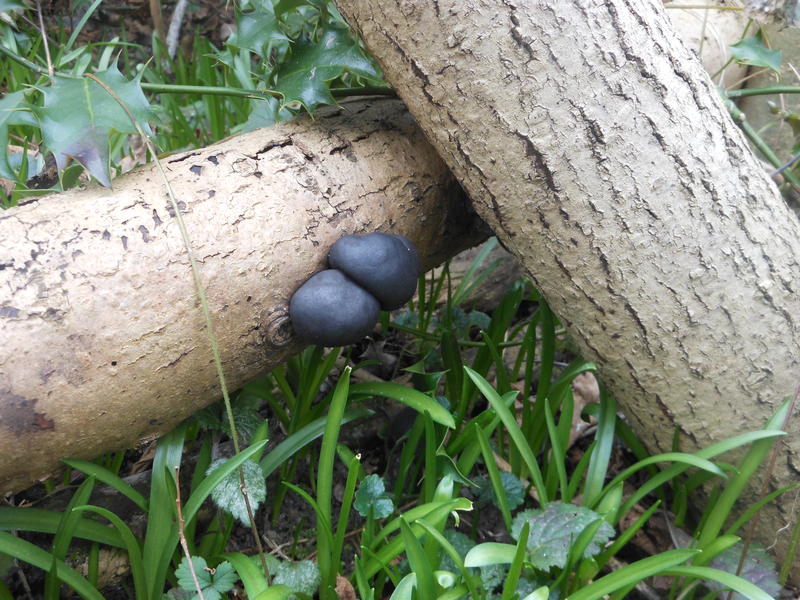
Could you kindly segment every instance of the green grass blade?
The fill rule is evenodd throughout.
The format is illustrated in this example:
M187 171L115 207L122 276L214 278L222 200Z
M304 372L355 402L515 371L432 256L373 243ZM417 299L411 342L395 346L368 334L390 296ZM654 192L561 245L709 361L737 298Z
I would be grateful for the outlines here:
M616 401L607 393L602 385L600 392L600 414L598 418L598 427L595 439L596 444L591 457L584 486L583 505L590 508L594 507L601 495L604 485L614 440L616 425Z
M542 476L534 455L516 421L515 417L505 405L501 397L484 378L470 368L465 366L465 370L469 376L500 418L518 449L530 473L537 491L539 501L543 506L549 502L548 497Z
M427 533L432 539L436 541L445 552L451 559L458 569L466 586L469 591L469 598L480 598L477 588L475 585L474 577L470 574L465 565L463 560L451 543L447 540L441 532L424 521L420 520L417 522Z
M417 537L412 531L408 523L400 516L400 525L401 535L411 570L416 576L416 581L417 597L422 598L435 598L435 588L433 570L421 545Z
M380 396L390 398L413 408L421 414L428 411L434 421L451 429L455 429L455 422L452 415L434 399L428 395L406 386L388 382L365 382L352 385L350 389L351 396Z
M0 532L0 552L7 554L17 559L28 563L45 571L49 571L53 563L53 555L33 544L6 532ZM55 561L60 579L75 590L81 597L87 600L104 600L100 592L75 570L68 566L62 561Z
M127 552L136 595L137 598L145 598L146 590L146 581L143 566L140 545L130 529L116 514L104 508L90 505L85 505L81 506L77 506L72 510L76 512L85 511L89 511L94 512L102 516L112 523L112 524L119 533L124 543Z
M651 576L662 573L690 559L697 554L696 550L681 549L677 550L671 550L658 555L646 558L630 564L597 580L568 596L566 600L596 600L627 586L633 585Z
M511 526L512 520L507 498L496 463L494 455L489 444L488 440L481 427L474 423L472 428L474 432L475 437L478 441L490 479L498 503L498 507L503 517L507 532L511 530Z
M714 540L722 529L736 502L741 496L746 485L768 456L775 439L767 438L752 443L739 465L737 472L728 480L722 493L713 507L708 507L709 513L698 537L698 547L703 549ZM769 421L764 429L779 429L785 421L790 403L788 398Z
M260 464L265 477L269 476L296 453L322 435L326 424L326 418L322 417L309 423L288 437L261 459ZM373 411L360 407L347 409L341 422L344 424L372 415Z
M514 600L516 597L516 589L521 574L526 553L530 526L530 522L525 522L520 533L520 536L515 551L514 556L509 568L503 588L501 600Z
M434 527L454 511L472 510L472 503L465 498L458 498L441 504L431 510L430 505L426 505L426 511L418 511L411 509L402 515L406 522L412 522L411 529L416 537L421 536L425 531L416 521L423 519ZM388 564L403 551L403 536L397 535L377 550L370 550L371 554L364 567L365 573L369 579ZM391 529L396 530L400 527L399 518L393 521ZM387 526L376 539L383 539L388 535L385 531L391 527ZM373 548L377 548L377 543L373 541Z
M736 534L738 530L742 527L764 506L779 496L800 486L800 483L795 483L783 487L772 492L750 506L724 533L731 535Z
M550 439L551 451L548 466L548 470L553 469L557 476L559 484L561 498L565 499L568 493L568 483L565 464L566 458L566 454L561 442L559 435L549 403L545 401L545 420L548 433Z
M64 459L61 461L72 468L82 472L111 487L127 497L137 505L143 512L147 513L148 509L148 503L144 496L137 491L129 484L117 475L104 467L88 461L76 459Z
M253 561L250 557L239 552L231 552L223 555L223 558L232 564L243 584L248 598L255 598L261 593L269 587L261 568L260 565Z
M659 499L645 511L635 522L620 533L619 537L596 557L598 568L604 567L608 561L622 549L646 523L661 505L661 501Z
M71 498L60 520L59 525L53 540L52 548L53 564L45 577L44 600L58 600L59 594L59 580L57 562L63 561L66 557L70 545L78 522L82 520L80 513L72 510L75 506L84 505L88 500L94 487L95 479L91 476L80 485Z
M147 579L148 598L155 599L162 594L169 564L169 559L175 547L171 540L177 536L176 513L174 490L174 474L181 461L186 426L180 426L159 439L151 469L151 487L147 528L142 551L145 575Z
M317 520L317 558L321 575L320 596L323 600L332 597L335 581L340 565L332 563L333 554L332 505L333 469L341 424L348 398L351 368L347 366L342 372L333 394L329 410L318 461L317 480L317 502L319 509L326 517L325 522Z
M493 542L486 542L477 545L470 549L465 556L464 563L466 567L471 568L501 564L509 564L513 562L517 551L518 546L512 544Z
M62 513L43 509L15 507L0 507L0 530L7 531L20 530L54 534L57 530ZM124 543L116 531L93 521L87 520L80 520L74 532L73 536L119 548L124 548Z
M774 600L774 598L750 582L738 576L720 570L707 567L689 566L675 566L662 571L661 575L668 575L699 578L716 581L741 594L750 600Z

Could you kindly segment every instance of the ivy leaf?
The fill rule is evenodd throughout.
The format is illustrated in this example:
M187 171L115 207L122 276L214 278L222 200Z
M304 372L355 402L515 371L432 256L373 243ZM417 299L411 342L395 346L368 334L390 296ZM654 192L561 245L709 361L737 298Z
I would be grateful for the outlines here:
M774 561L760 544L753 542L750 546L741 571L738 575L757 586L773 597L778 597L782 587L778 582ZM733 574L737 574L739 562L743 547L743 542L738 543L722 552L712 560L709 566ZM704 581L705 585L712 591L727 589L718 581ZM744 600L744 595L735 592L732 597L736 600Z
M7 94L0 100L0 176L13 180L17 179L16 170L8 154L8 127L12 125L36 125L35 119L29 109L29 105L26 101L24 90ZM27 179L24 173L22 179Z
M318 42L303 38L296 42L292 49L292 55L278 70L275 89L284 95L284 104L299 103L309 111L313 111L319 104L336 104L328 84L347 72L370 80L379 81L381 77L379 70L361 48L358 42L352 38L348 29L337 25L331 25L328 29L324 30Z
M582 530L602 516L587 508L559 502L552 502L544 509L523 511L517 514L512 523L512 536L517 540L525 521L530 522L530 531L527 547L530 562L539 570L546 570L553 566L565 568L571 546ZM600 527L585 551L583 557L588 558L600 552L603 545L614 536L614 529L605 521Z
M370 511L375 519L382 519L390 515L394 510L394 505L392 501L385 492L385 485L382 479L378 475L372 474L363 479L355 495L354 506L361 516L367 517Z
M136 129L126 113L113 97L94 81L86 77L78 78L62 76L56 76L51 79L52 85L43 89L45 103L35 111L40 121L44 143L54 154L58 168L65 169L70 158L78 161L93 176L104 185L110 186L109 155L109 136L111 132L135 133ZM128 81L114 64L108 69L95 75L105 84L126 104L148 134L152 133L147 122L152 116L151 108L141 89L140 76Z
M205 600L219 600L224 594L233 589L238 577L232 565L228 561L223 561L214 569L209 569L204 557L192 556L191 563ZM188 592L196 591L195 585L191 570L185 556L184 556L175 572L179 587ZM193 600L199 599L199 595L194 594Z
M519 479L514 474L506 472L500 472L500 479L509 509L513 510L523 504L524 500L524 487ZM496 506L498 506L497 498L491 480L485 476L475 477L475 481L478 485L479 502L484 503L492 502Z
M246 505L240 487L239 471L237 469L221 480L212 492L212 500L220 508L226 511L246 525L250 524ZM254 514L258 507L266 498L266 482L260 465L254 459L249 459L242 464L249 502ZM212 462L206 472L207 476L225 463L227 459L219 459Z
M281 562L276 570L272 585L280 584L288 587L298 594L302 594L308 597L313 597L319 587L321 580L321 575L318 566L314 561L307 560L296 562L287 561ZM288 600L297 600L297 595L291 595Z
M286 43L290 40L281 30L271 0L257 0L253 3L253 9L246 12L237 11L237 33L227 42L233 46L249 50L262 56L267 56L275 43Z
M730 46L733 58L740 64L768 68L777 73L780 73L780 67L782 60L782 54L780 50L773 50L766 47L763 36L762 31L759 29L755 36L744 39Z

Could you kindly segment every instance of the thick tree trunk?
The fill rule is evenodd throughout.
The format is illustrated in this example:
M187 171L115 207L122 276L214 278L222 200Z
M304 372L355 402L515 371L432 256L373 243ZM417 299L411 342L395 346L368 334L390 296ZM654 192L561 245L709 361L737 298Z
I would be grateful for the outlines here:
M150 165L115 181L114 191L95 186L35 200L0 215L0 492L17 488L56 468L60 457L89 457L159 435L220 395L218 383L184 245L158 172ZM285 312L292 291L324 264L328 248L341 234L377 230L403 233L416 244L427 269L481 238L482 229L457 184L398 101L378 101L370 105L351 104L329 116L283 124L163 160L180 201L207 292L228 384L232 389L279 363L298 350Z
M601 374L644 440L655 450L669 450L675 426L697 447L760 426L793 389L800 373L800 227L751 153L696 57L686 50L666 19L659 0L585 0L572 2L487 0L337 0L338 7L381 63L388 78L471 197L478 212L523 264L587 355L601 364ZM761 516L762 539L784 552L796 513L796 496L789 495ZM800 470L800 439L796 420L785 443L773 486L796 481Z

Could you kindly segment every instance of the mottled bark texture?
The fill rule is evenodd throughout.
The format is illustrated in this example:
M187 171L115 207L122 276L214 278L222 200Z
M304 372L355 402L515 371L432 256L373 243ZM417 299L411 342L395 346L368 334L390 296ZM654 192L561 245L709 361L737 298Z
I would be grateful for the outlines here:
M385 69L387 77L471 197L478 212L526 268L589 359L598 361L604 379L644 441L654 450L669 450L675 426L682 432L685 446L700 446L762 425L800 378L800 226L754 158L696 57L687 50L671 27L658 0L617 0L560 2L499 0L337 0L338 7ZM796 521L796 495L790 494L761 517L762 540L785 551L790 526ZM796 419L782 449L773 486L796 481L800 470L800 438Z
M0 215L0 492L17 488L56 468L60 457L90 457L157 436L220 395L203 318L198 305L185 249L159 173L150 165L115 181L113 190L94 186L34 200ZM299 351L285 313L293 290L323 266L329 246L342 234L378 230L404 234L416 244L427 269L481 238L479 223L449 172L398 101L388 99L370 104L349 104L332 115L278 125L195 151L164 158L163 162L180 201L207 293L228 383L233 389Z

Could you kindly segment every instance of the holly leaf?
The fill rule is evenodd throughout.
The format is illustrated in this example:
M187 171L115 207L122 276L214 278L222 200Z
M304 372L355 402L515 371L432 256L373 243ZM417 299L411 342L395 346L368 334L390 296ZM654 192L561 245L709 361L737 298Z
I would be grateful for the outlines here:
M252 110L247 120L242 127L242 132L249 132L259 128L266 127L278 122L289 120L294 117L293 113L285 108L281 107L281 104L277 98L271 97L264 100L255 99L251 101Z
M136 128L118 102L101 86L87 77L77 78L57 75L51 79L52 86L43 89L44 99L43 106L35 110L40 121L44 144L53 152L58 167L63 170L71 159L78 161L94 177L104 185L110 186L109 155L109 135L114 131L125 133L136 133ZM112 65L108 70L96 74L128 107L147 133L151 133L147 120L153 117L151 107L141 88L139 76L130 81L121 74L116 65Z
M774 50L767 48L760 28L759 31L752 37L744 39L730 46L733 58L740 64L752 66L768 68L777 73L780 73L780 67L782 60L782 54L780 50Z
M253 3L252 10L244 11L237 11L237 33L229 39L229 44L236 47L246 49L263 56L268 55L275 43L286 43L290 39L281 31L271 0L258 0Z
M14 166L15 161L8 154L9 141L8 136L8 128L12 125L36 125L36 121L25 98L25 91L20 91L7 94L0 99L0 177L16 180L18 168ZM27 180L27 174L23 174L22 180Z
M537 569L546 570L553 566L564 568L567 562L570 547L585 528L601 517L593 511L587 508L566 503L552 502L543 510L525 510L517 514L512 523L511 537L518 539L523 526L526 521L530 523L530 531L527 548L530 561ZM600 552L603 545L614 536L614 529L605 521L600 527L585 551L583 557L588 558Z
M329 83L347 73L379 82L382 74L361 48L357 41L352 38L348 29L337 25L332 25L324 31L317 43L305 37L298 40L292 48L292 56L278 68L275 89L283 95L284 104L298 103L311 112L321 104L336 104L330 92Z

